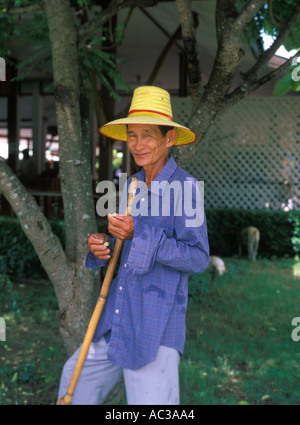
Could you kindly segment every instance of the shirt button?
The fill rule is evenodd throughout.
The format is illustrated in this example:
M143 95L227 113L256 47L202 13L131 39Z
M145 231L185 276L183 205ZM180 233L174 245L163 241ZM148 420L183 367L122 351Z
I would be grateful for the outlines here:
M118 309L114 312L117 314L119 314L119 310Z
M124 267L127 268L127 263L126 264L125 262Z
M122 291L123 289L122 285L121 287L120 285L119 290Z
M142 198L141 201L144 202L145 200L145 198Z

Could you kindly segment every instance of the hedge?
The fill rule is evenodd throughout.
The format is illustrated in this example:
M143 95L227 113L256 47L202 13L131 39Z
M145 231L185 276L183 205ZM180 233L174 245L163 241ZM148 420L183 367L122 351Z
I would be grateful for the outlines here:
M13 275L17 277L28 278L47 278L46 274L34 249L31 243L25 234L17 218L13 217L0 216L0 274ZM65 245L65 227L63 219L53 218L49 218L49 222L55 235L59 238L64 247ZM107 230L106 220L98 219L97 222L99 232L106 232Z
M210 243L210 254L225 257L229 257L238 254L237 237L238 232L245 227L254 226L260 230L260 240L258 254L261 257L270 258L273 256L294 256L299 250L300 232L299 228L300 216L300 211L292 211L288 212L268 210L247 210L223 208L206 210L209 243Z
M273 256L293 256L300 251L300 211L289 212L264 210L243 210L224 208L218 209L206 209L206 215L211 255L218 255L224 257L228 257L238 254L236 238L238 231L247 226L255 226L259 228L261 233L261 238L258 252L258 256L269 258ZM46 275L32 246L22 229L16 217L2 217L0 219L0 274L6 274L26 278L44 278ZM65 238L64 220L51 218L49 221L55 234L57 235L64 246ZM97 219L98 232L107 232L107 223L105 219Z

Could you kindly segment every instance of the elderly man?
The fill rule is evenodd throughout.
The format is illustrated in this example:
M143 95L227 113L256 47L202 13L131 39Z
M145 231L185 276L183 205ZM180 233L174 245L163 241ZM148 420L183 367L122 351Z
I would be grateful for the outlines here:
M118 273L110 288L108 296L74 394L72 404L101 404L105 399L123 373L128 404L179 405L179 386L178 369L185 342L186 325L185 321L188 297L188 274L204 272L209 262L209 251L205 215L200 222L191 224L185 208L175 208L186 206L188 201L195 207L199 190L195 179L177 166L169 151L170 146L192 143L197 139L192 131L173 121L169 92L156 87L146 86L135 89L127 118L113 121L103 126L99 131L110 138L125 141L137 165L143 168L134 176L140 183L139 205L146 201L146 209L136 208L135 214L128 216L120 214L108 215L108 235L101 233L91 235L88 239L89 252L86 261L86 267L93 268L105 266L111 257L116 239L124 241L119 263ZM80 349L65 364L60 385L59 398L65 393ZM165 190L166 186L175 182L182 190L181 194ZM193 191L185 191L185 182L191 183ZM168 204L169 216L163 214L164 204ZM152 214L153 203L158 205L158 212Z

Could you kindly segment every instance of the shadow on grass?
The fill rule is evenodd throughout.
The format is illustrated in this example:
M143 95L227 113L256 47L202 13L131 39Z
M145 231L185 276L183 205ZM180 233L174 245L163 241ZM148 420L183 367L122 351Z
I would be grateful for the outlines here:
M299 386L300 382L300 344L293 341L291 337L293 318L299 316L299 289L300 279L295 271L300 269L299 262L289 258L261 259L254 263L235 257L224 259L229 268L226 274L213 279L209 272L198 275L191 275L189 281L189 303L187 317L187 340L180 366L181 405L227 405L246 404L259 405L264 404L291 405L300 404ZM0 342L0 405L23 404L55 404L61 371L67 356L56 322L57 304L52 286L44 283L25 283L21 281L13 282L3 275L0 279L0 314L6 321L6 342ZM121 380L107 399L106 404L115 405L126 404L124 384Z

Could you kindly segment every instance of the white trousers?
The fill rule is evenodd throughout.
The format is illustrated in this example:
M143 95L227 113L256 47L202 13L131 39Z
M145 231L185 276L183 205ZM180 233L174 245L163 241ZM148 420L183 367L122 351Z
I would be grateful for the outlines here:
M128 405L179 405L179 382L178 369L180 360L180 356L176 349L163 346L159 347L156 359L138 370L123 369L109 361L107 355L108 345L103 337L96 343L91 343L87 356L75 389L72 401L72 405L97 405L102 404L123 373L126 391L127 401ZM60 384L58 398L63 397L67 391L67 389L80 351L80 347L69 359L64 366Z

